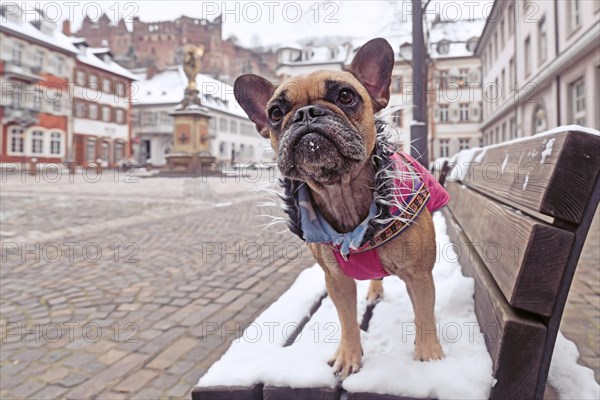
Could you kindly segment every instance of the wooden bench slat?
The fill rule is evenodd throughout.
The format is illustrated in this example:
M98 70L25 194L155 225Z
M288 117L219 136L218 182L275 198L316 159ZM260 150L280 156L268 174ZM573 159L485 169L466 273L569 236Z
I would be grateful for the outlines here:
M491 196L517 204L525 210L528 209L573 223L579 223L591 194L596 177L600 170L600 136L570 131L564 131L553 134L534 136L525 141L493 146L482 150L473 158L471 167L465 173L463 183ZM546 151L549 141L553 143L550 151Z
M476 254L472 257L462 257L460 261L465 275L475 278L475 310L480 328L484 334L486 345L494 363L493 371L497 382L490 395L490 399L529 399L534 397L536 386L531 384L537 380L547 331L545 326L539 321L528 319L517 314L506 301L495 282L480 258ZM457 225L450 211L446 209L444 213L448 222L447 229L452 243L462 250L462 254L468 254L466 244L469 240Z
M250 387L221 386L209 387L196 387L193 389L191 394L192 400L263 400L263 384L258 384Z
M370 393L347 393L347 400L429 400L429 398L423 399L425 398L418 399L411 397L397 396L393 395L389 395Z
M447 183L446 188L452 197L448 207L472 243L469 252L477 252L494 278L508 302L514 307L545 316L551 315L574 237L573 233L531 218L457 183ZM467 258L468 252L460 260Z
M278 387L265 385L263 389L263 400L306 400L310 399L321 400L339 400L341 395L340 389L336 388L317 388L295 389L284 387Z

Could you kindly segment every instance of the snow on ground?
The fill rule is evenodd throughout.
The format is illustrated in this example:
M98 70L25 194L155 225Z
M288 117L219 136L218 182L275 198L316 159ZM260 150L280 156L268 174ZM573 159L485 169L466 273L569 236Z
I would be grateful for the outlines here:
M363 367L359 373L349 376L341 386L351 392L365 392L440 399L476 399L487 398L494 381L492 374L492 362L479 329L474 311L474 281L462 275L457 256L446 232L446 221L440 213L434 213L439 256L434 272L436 287L436 315L440 340L446 355L444 360L424 363L412 360L414 336L413 310L403 282L393 277L384 280L385 297L375 308L368 332L360 332L364 352ZM315 266L301 273L291 288L257 318L244 333L199 381L198 386L205 387L223 385L245 386L259 383L296 388L309 387L333 387L338 383L326 362L334 352L340 337L339 323L335 309L330 299L325 297L321 306L306 325L296 343L289 347L282 347L285 340L314 304L325 292L324 274L319 266ZM591 370L576 364L578 353L573 343L559 335L550 373L550 381L564 399L582 398L598 398L599 388ZM369 281L357 281L359 301L357 318L362 318L366 305L365 298Z

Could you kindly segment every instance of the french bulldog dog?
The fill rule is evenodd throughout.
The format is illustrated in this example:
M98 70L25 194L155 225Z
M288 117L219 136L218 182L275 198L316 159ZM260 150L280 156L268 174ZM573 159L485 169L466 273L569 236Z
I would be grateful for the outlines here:
M238 77L234 85L234 95L262 136L270 140L280 170L288 185L285 195L292 199L288 215L295 214L291 230L307 242L314 257L325 273L327 291L336 308L341 325L341 340L335 353L329 363L341 380L361 369L362 351L357 313L357 293L354 279L371 279L367 299L372 303L383 297L382 277L395 274L405 282L414 310L416 329L414 359L424 361L440 359L445 357L436 332L434 312L435 292L432 270L435 262L435 235L429 204L431 190L442 194L434 209L447 202L447 195L428 172L409 156L381 150L378 133L381 123L376 121L375 114L387 106L390 96L390 84L394 61L394 52L386 40L377 38L361 46L347 71L319 71L290 78L277 86L261 76L249 74ZM408 192L409 201L403 202L413 210L411 220L406 224L406 218L394 218L400 206L392 213L387 206L376 207L377 190L394 176L379 173L383 157L389 165L403 165L420 177L411 182L425 181L417 195ZM369 229L369 221L377 218L385 207L387 215L392 217L380 225L387 233L370 232L370 240L359 241ZM419 251L407 252L408 247Z

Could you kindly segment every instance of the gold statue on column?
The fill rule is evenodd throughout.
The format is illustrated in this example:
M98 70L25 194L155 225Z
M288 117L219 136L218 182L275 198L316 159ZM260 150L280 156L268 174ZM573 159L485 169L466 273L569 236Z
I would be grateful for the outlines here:
M184 109L189 108L192 106L201 106L201 101L199 97L199 91L197 90L196 77L201 68L201 60L205 51L204 44L197 47L192 45L186 45L184 49L183 70L188 80L188 84L185 90L183 100L175 109Z
M205 49L203 44L198 47L191 45L186 45L184 49L184 55L183 68L186 75L188 79L188 84L187 89L196 90L196 75L200 72L201 66L201 60L204 54Z

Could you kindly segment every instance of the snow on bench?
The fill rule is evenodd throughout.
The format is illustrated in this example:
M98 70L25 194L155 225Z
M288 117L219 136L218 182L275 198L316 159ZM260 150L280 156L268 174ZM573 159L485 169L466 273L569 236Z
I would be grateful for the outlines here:
M454 197L447 209L434 215L438 248L438 261L434 269L438 331L446 356L444 360L424 363L411 360L414 338L413 311L403 283L394 277L384 279L386 297L373 308L365 303L368 282L358 282L359 305L357 318L362 321L363 369L339 384L326 361L335 351L340 334L337 314L330 300L326 297L323 273L318 265L303 272L292 287L245 330L244 334L200 380L192 394L193 400L280 399L357 399L462 398L543 398L546 385L546 371L550 364L549 381L563 399L599 398L600 390L592 371L576 364L578 354L575 346L557 331L563 307L587 230L600 195L600 145L597 136L576 127L568 127L502 145L473 150L460 157L477 162L475 168L459 174L450 170L448 189ZM516 240L526 251L518 253L518 258L503 258L499 264L477 254L472 258L464 246L474 239L506 247ZM478 179L482 169L495 164L502 169L499 180ZM517 170L505 175L504 161L508 158L518 160ZM526 172L532 165L537 167L535 174Z

